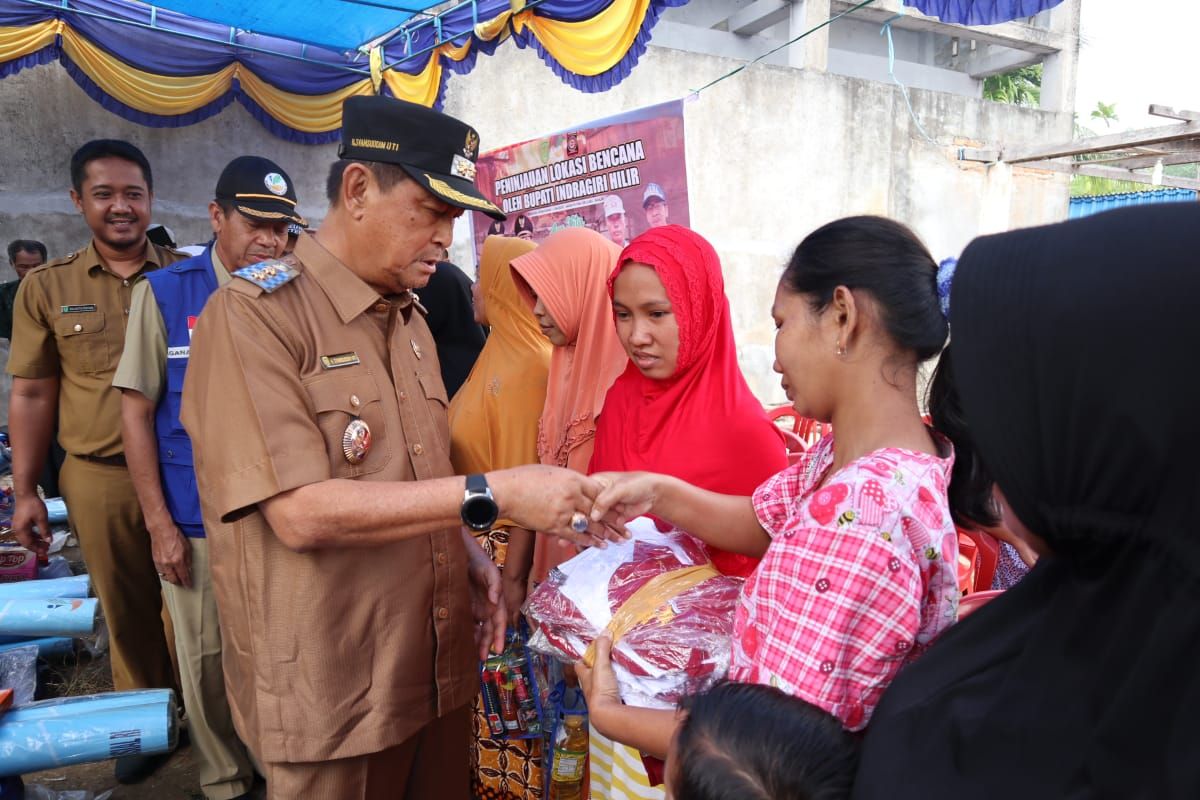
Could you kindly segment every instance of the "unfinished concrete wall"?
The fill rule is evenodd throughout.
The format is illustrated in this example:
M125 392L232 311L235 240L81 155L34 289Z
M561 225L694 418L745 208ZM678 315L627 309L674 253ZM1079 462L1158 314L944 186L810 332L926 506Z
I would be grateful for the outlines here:
M864 213L890 215L913 226L938 258L957 254L977 234L1066 219L1069 186L1063 177L957 161L957 146L981 143L1044 142L1071 138L1071 116L1009 106L958 95L910 89L914 114L935 144L925 140L895 85L820 72L757 64L707 90L685 108L690 214L693 227L711 240L722 256L741 360L753 389L765 402L785 402L772 368L774 331L769 312L778 276L795 245L813 228L841 216ZM469 77L451 79L445 107L479 127L484 149L575 126L581 122L676 98L740 65L737 61L652 46L631 77L608 93L588 96L568 89L529 51L506 48L480 63ZM462 264L467 262L466 251L454 251ZM530 98L553 98L552 102L531 103ZM520 86L520 92L492 88Z
M722 255L742 362L753 388L765 402L783 402L776 377L771 373L773 328L768 313L779 273L796 243L817 225L847 214L883 213L913 225L937 257L956 254L977 234L1066 218L1068 188L1064 177L957 161L957 147L1054 141L1071 137L1071 116L1006 106L959 95L911 90L913 111L934 144L924 139L895 85L816 71L758 64L704 92L685 112L692 226L709 238ZM126 122L89 99L58 65L46 65L0 81L0 238L39 238L58 256L87 242L88 231L69 202L67 166L72 149L91 137L129 138L145 150L156 172L155 220L171 227L183 244L208 238L205 209L220 169L233 156L252 152L276 159L296 181L302 211L313 220L324 215L323 180L336 146L304 147L273 138L236 104L204 123L181 129L149 129ZM679 97L740 65L733 60L651 46L630 78L605 95L582 94L564 85L532 52L506 45L467 76L450 78L445 108L479 128L484 149L516 142L631 109ZM461 265L474 266L464 231L451 254ZM4 263L0 278L12 277Z

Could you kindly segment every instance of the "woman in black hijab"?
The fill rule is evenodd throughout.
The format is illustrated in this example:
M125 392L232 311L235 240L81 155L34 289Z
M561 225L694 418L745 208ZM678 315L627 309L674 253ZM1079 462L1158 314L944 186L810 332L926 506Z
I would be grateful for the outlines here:
M421 303L428 311L426 320L435 341L443 379L448 395L452 398L467 378L486 340L486 330L475 321L471 295L471 279L456 265L444 261L438 263L436 271L426 286L417 292Z
M951 300L952 364L964 413L980 457L997 482L1005 521L1035 535L1044 555L1023 581L949 631L887 690L868 730L853 797L860 800L922 798L1200 798L1200 491L1200 381L1195 370L1200 341L1200 205L1180 204L1123 210L1065 223L976 239L960 259Z

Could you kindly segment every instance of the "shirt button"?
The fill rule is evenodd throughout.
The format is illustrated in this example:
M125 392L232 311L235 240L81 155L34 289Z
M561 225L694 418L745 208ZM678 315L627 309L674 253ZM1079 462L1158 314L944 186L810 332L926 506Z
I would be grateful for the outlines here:
M80 332L83 330L83 326L80 324L75 324L73 328L74 332Z
M828 660L821 663L819 668L821 673L826 674L831 674L834 670L835 666L833 662Z
M124 279L122 282L124 286L129 286L129 281L128 279Z
M385 302L378 302L374 307L375 312L386 312L389 308L389 304Z
M412 450L413 454L418 455L418 456L423 454L424 450L423 446L419 443L412 445Z
M822 578L817 581L815 585L816 589L819 593L823 593L829 590L830 584L827 579Z
M357 395L352 394L349 399L351 405L356 408L361 405L361 401Z
M129 309L127 308L124 309L124 314L127 315L130 313Z
M407 398L407 393L404 391L400 391L398 396L400 400L406 400Z
M443 607L439 607L436 613L438 619L444 620L449 617L449 612L447 608Z
M443 566L447 563L448 559L446 553L442 552L438 552L436 558L437 564Z

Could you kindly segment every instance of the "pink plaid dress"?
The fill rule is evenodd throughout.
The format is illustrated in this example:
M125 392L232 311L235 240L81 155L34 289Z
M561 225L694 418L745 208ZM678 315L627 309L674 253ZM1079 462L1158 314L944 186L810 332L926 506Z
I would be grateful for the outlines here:
M849 731L864 729L882 693L900 669L956 620L959 594L956 576L957 534L948 510L946 491L953 459L893 448L875 451L847 465L817 488L834 459L832 434L816 444L801 461L765 482L752 496L756 514L772 541L758 568L745 583L734 627L731 679L776 686L835 715Z

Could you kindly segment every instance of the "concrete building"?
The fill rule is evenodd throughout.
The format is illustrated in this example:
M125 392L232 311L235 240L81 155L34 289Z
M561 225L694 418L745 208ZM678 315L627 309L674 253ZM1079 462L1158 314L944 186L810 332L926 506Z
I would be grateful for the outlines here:
M1066 176L959 160L959 148L1058 142L1071 139L1080 0L1070 0L1029 20L971 29L941 23L911 11L891 21L895 78L907 85L909 102L888 71L888 41L880 26L902 10L899 0L879 0L705 90L685 106L690 214L693 226L711 240L722 256L743 369L764 403L784 401L772 365L773 326L768 313L781 267L804 234L826 221L854 213L884 214L913 225L937 257L956 254L977 234L1066 219L1068 199ZM173 229L181 243L202 242L209 235L204 211L220 168L235 154L256 153L272 157L294 176L305 215L320 221L324 172L337 153L334 146L306 147L273 138L235 103L211 120L183 129L148 129L126 122L89 99L58 65L52 63L0 81L0 237L40 238L56 256L85 243L88 233L67 197L69 155L81 141L99 136L127 138L143 147L155 168L155 217ZM532 51L505 45L492 57L481 57L473 73L449 80L444 108L479 127L484 148L521 141L642 106L682 98L852 5L828 0L694 0L665 14L654 31L654 41L629 78L605 94L582 94L564 85ZM1036 61L1046 65L1040 110L981 100L983 77ZM451 256L469 269L475 264L465 230Z

